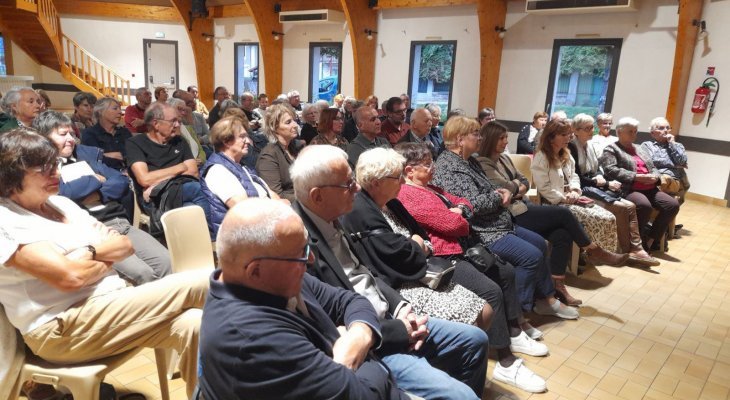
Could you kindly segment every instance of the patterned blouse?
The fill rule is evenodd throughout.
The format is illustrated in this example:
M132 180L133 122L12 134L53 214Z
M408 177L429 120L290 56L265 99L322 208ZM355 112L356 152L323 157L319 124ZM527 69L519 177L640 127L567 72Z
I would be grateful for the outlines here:
M319 134L310 141L309 145L318 145L327 144L336 146L342 149L342 150L346 150L347 146L350 143L343 136L339 134L335 136L335 142L331 143L327 137L322 134Z
M511 215L508 209L502 206L502 198L496 191L496 187L488 179L475 157L470 157L468 161L451 151L446 150L440 155L435 164L435 170L432 183L457 196L465 198L473 205L473 216L470 220L472 228L479 236L483 244L488 246L515 230Z

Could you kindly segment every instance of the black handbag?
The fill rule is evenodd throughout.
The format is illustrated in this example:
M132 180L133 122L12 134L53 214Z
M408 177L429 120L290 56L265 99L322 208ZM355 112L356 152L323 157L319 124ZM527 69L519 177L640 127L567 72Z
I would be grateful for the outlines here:
M621 199L620 193L618 193L611 191L605 191L601 189L591 186L587 186L582 189L582 194L587 197L596 200L602 201L608 203L613 203Z
M450 283L455 271L455 262L448 259L436 256L427 257L427 266L426 273L419 281L430 288L435 290L444 287ZM387 229L380 228L378 229L353 233L349 234L353 241L359 241L368 237L379 235L385 233L394 233Z

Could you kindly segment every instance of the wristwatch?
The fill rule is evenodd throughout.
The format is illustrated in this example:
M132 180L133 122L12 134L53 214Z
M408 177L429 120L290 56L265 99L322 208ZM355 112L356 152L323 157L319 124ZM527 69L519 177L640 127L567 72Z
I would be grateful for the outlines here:
M95 247L91 245L87 245L86 248L91 254L91 259L94 260L95 260L96 255L96 251Z

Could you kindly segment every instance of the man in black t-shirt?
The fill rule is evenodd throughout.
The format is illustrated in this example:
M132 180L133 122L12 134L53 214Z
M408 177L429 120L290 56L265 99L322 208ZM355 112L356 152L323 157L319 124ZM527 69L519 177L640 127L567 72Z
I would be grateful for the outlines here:
M133 137L126 142L127 163L136 186L139 190L140 204L154 217L158 217L168 210L187 205L197 205L203 208L207 219L209 219L209 205L200 187L197 164L188 145L179 135L180 120L176 109L164 103L155 103L146 110L144 120L148 127L148 132Z

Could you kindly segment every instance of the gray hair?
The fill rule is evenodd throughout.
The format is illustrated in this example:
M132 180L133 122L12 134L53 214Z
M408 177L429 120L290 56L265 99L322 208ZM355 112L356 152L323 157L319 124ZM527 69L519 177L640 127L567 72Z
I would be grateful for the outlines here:
M176 108L177 106L181 104L184 106L186 106L185 101L181 99L172 97L169 97L167 101L165 102L169 105Z
M239 96L240 100L247 99L255 100L255 96L250 92L244 92Z
M286 94L287 98L291 98L295 96L300 96L300 93L296 90L292 90Z
M254 248L270 248L273 254L278 246L276 234L276 226L282 221L296 214L291 207L282 202L265 198L250 198L239 203L229 210L221 225L216 238L216 250L219 258L222 262L222 266L236 261L237 255L241 249ZM303 228L305 240L308 232ZM246 223L242 223L241 218L245 218Z
M219 116L222 116L228 108L234 107L236 108L240 108L240 105L235 101L231 99L226 99L220 103L219 112Z
M550 116L550 120L563 119L568 119L567 116L566 112L562 110L558 110L560 111L556 111Z
M147 87L140 87L135 90L135 97L140 97L145 91L149 91Z
M153 102L147 109L144 114L144 122L148 127L152 122L154 120L160 120L164 119L164 110L172 107L166 103L158 102Z
M51 110L48 110L41 113L33 120L32 127L34 129L40 134L47 137L51 132L60 128L73 126L71 119L66 115L60 112Z
M593 125L594 121L594 118L587 114L583 113L578 113L580 114L575 115L572 120L572 125L573 129L577 129L579 126L588 125L588 124Z
M3 110L13 116L15 116L15 112L12 107L14 105L18 105L21 99L23 91L30 91L34 93L36 92L30 87L14 87L6 93L2 100L2 104Z
M307 103L302 106L302 115L309 111L311 109L315 109L318 111L320 111L316 104L311 103Z
M378 180L396 173L402 173L406 159L404 157L391 148L375 148L366 151L361 154L358 160L356 168L356 178L358 183L366 190L370 189L373 183Z
M602 121L613 120L613 115L610 113L600 113L596 118L597 121Z
M650 123L650 127L649 128L650 132L655 130L655 128L659 125L665 125L663 124L669 125L669 121L666 118L662 117L657 117L653 119L652 119Z
M87 92L77 92L73 97L73 105L76 107L80 106L83 101L87 101L92 107L97 101L97 100L96 96L91 93Z
M355 97L349 96L348 96L344 99L344 103L348 103L352 105L353 105L358 101Z
M318 107L320 111L330 107L330 103L323 99L319 99L313 104Z
M616 131L622 130L623 128L628 127L632 127L638 129L639 124L638 120L632 117L622 117L618 122L616 125Z
M106 97L99 99L96 103L93 108L93 116L94 120L98 122L101 118L102 113L111 107L111 104L114 103L121 107L121 105L118 100L111 97Z
M442 112L441 107L435 103L431 103L425 106L425 107L432 115L433 116L437 116L435 115L441 116Z
M364 107L360 106L358 107L353 109L352 114L352 118L353 118L356 125L358 125L360 121L360 120L363 116L362 114L366 112L369 112L370 108L368 107Z
M333 163L337 161L344 161L346 164L348 159L346 152L338 147L329 145L308 145L299 154L291 166L289 171L293 184L296 198L301 202L306 202L309 194L312 188L331 183L332 169Z

